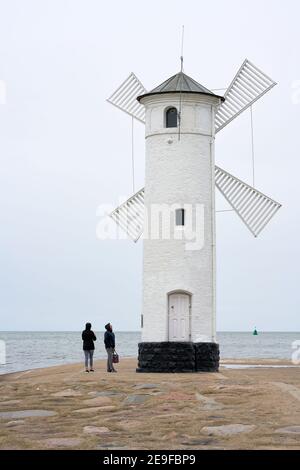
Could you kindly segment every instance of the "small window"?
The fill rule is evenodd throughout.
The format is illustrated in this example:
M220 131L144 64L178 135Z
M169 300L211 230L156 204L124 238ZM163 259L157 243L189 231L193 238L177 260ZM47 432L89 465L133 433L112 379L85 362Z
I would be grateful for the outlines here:
M166 127L169 128L177 127L177 109L173 107L172 108L168 108L166 111L166 120L165 118L166 123Z
M143 314L141 314L141 328L143 328Z
M185 213L184 209L177 209L175 213L176 215L176 226L184 226L185 224Z

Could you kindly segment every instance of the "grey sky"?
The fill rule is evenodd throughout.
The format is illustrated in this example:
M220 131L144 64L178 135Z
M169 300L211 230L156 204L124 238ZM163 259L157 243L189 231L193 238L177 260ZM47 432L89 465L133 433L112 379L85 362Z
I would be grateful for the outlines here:
M256 187L282 203L283 207L258 239L254 239L234 213L217 214L217 251L218 259L217 282L217 330L248 330L256 326L261 330L300 330L299 299L299 169L300 146L299 139L300 95L292 86L299 86L300 3L296 0L213 1L126 1L104 2L93 0L46 0L0 1L0 79L6 81L7 103L0 106L0 330L78 330L88 320L98 329L110 320L118 330L139 329L141 301L142 242L136 245L129 241L100 241L96 239L96 208L103 202L118 203L119 196L129 196L131 192L130 118L109 105L105 100L131 71L135 72L147 89L153 87L179 70L181 24L185 24L185 72L208 88L226 87L246 56L279 84L254 106ZM216 163L251 184L250 112L246 112L217 135ZM143 125L136 123L136 187L143 187L144 161ZM227 208L226 203L218 196L218 208Z

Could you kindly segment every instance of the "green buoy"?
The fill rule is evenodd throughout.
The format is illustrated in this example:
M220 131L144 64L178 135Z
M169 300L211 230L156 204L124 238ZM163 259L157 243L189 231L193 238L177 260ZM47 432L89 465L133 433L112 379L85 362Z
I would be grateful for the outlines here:
M256 335L254 336L258 335L258 330L257 332L256 326L253 332L253 335Z

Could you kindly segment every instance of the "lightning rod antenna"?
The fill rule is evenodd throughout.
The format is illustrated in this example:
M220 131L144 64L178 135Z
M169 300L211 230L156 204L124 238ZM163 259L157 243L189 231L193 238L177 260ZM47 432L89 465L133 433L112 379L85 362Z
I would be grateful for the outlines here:
M180 58L181 64L181 72L183 72L183 58L184 42L184 25L182 25L182 29L181 42L181 54Z
M180 85L180 100L179 104L178 123L178 140L180 140L181 130L181 121L182 101L182 83L183 63L183 58L184 38L184 25L182 25L181 44L181 53L180 58L181 66Z

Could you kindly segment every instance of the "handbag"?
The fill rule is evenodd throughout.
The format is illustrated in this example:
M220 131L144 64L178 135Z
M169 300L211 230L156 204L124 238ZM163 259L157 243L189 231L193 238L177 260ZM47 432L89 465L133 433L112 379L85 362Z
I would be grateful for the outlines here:
M113 354L113 358L111 359L113 359L113 363L119 363L119 356L115 351Z

